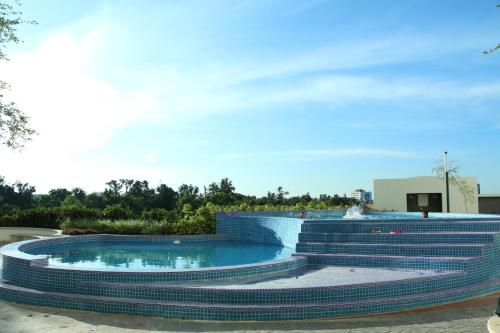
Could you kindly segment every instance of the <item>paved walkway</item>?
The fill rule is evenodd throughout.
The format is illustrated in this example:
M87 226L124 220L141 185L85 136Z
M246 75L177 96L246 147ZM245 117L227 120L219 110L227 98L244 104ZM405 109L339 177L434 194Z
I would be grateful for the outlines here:
M341 333L445 333L449 332L472 333L480 333L487 332L487 322L493 313L500 293L464 302L422 310L389 315L342 319L309 321L267 322L223 322L171 320L159 318L97 313L30 306L0 301L0 332L18 333L45 332L55 333L66 332L74 333L87 332L174 332L241 332L264 333L328 332Z

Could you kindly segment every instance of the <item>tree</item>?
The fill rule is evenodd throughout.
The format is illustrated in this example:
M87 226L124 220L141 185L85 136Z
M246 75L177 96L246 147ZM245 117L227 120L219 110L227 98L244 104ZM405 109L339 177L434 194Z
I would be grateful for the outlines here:
M86 192L82 189L78 187L71 189L71 191L72 195L82 203L85 202L87 196Z
M155 202L154 204L155 208L161 208L169 210L173 210L175 208L178 198L178 193L170 187L164 184L160 184L156 189Z
M3 91L9 90L10 86L4 81L0 80L0 144L4 144L13 149L21 149L24 145L24 143L31 140L32 136L37 133L29 127L29 117L17 108L16 104L13 102L4 101L4 96ZM0 61L7 61L8 59L5 50L6 45L12 43L16 44L20 42L17 32L17 26L23 23L35 23L24 21L21 17L21 12L16 10L13 6L0 1Z
M117 204L119 201L121 189L122 189L123 185L122 183L116 180L112 180L106 183L107 187L104 192L104 196L106 200L113 204Z
M66 197L71 195L72 193L68 190L65 188L56 188L58 189L54 189L50 190L48 195L49 197L49 207L59 207L61 204L66 198Z
M277 189L276 198L278 202L278 204L283 204L285 203L285 199L289 192L284 190L282 186L279 186Z
M177 202L177 209L182 210L184 205L188 204L194 209L199 208L202 204L202 199L197 186L184 184L179 187L178 192L178 196L179 198Z
M235 188L232 184L232 181L227 178L222 178L219 185L214 182L209 185L206 194L206 200L214 204L219 205L229 205L235 203Z
M449 185L457 187L463 198L466 210L468 213L468 204L473 204L477 200L475 195L476 191L475 187L469 185L464 179L459 176L459 172L460 166L451 160L448 166L449 181ZM439 178L444 181L445 179L445 167L442 161L437 161L435 166L432 171Z
M125 190L125 195L127 195L134 182L134 180L132 179L120 179L119 181L122 185L122 186Z

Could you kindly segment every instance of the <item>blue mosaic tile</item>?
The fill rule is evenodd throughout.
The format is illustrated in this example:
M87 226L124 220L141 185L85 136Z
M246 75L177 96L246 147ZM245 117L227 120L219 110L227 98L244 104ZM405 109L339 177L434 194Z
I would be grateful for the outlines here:
M421 220L345 221L322 219L299 219L296 211L274 212L231 212L217 213L217 235L177 236L150 236L94 235L21 242L2 248L4 282L0 283L0 298L25 303L92 311L137 314L189 319L224 320L289 320L350 316L399 311L452 302L500 290L500 218L469 218ZM85 270L51 267L43 256L35 255L48 247L77 243L83 245L99 242L160 241L170 242L176 239L191 242L225 240L238 240L281 245L296 249L299 254L292 259L258 264L184 271L133 271ZM230 289L194 287L171 284L176 282L215 279L231 281L245 276L257 276L298 269L308 264L368 267L443 270L449 273L439 275L388 281L324 287L261 289ZM394 230L402 230L403 234L389 234ZM336 214L328 210L327 215Z

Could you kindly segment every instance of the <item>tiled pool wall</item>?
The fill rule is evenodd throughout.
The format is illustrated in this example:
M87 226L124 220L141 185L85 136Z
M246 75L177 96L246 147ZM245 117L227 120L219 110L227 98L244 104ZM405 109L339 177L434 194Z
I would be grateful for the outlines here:
M225 236L230 240L240 240L257 242L261 243L276 244L295 249L303 221L302 219L296 218L272 216L261 216L259 212L251 212L257 214L254 216L247 216L248 212L240 215L235 212L223 212L217 214L216 234Z
M158 269L152 270L105 269L99 270L78 269L66 267L49 266L45 256L30 255L25 252L52 246L59 246L67 243L94 244L98 242L121 242L133 240L141 241L149 240L170 242L174 240L183 240L184 243L204 241L225 240L226 236L216 235L176 236L141 236L103 235L65 237L15 243L8 246L12 246L12 253L21 255L9 255L8 251L4 251L3 268L2 277L15 285L42 290L74 293L78 293L82 282L144 283L159 282L214 280L258 276L295 269L305 266L307 262L306 258L299 257L254 264L195 269L181 270ZM20 243L18 252L15 245Z
M475 259L464 260L453 258L433 261L423 257L416 257L405 260L377 260L382 268L420 268L446 270L459 270L438 276L342 286L284 289L229 289L180 287L146 284L158 280L157 272L93 272L45 267L47 262L34 256L4 257L4 269L8 279L38 290L66 292L61 294L30 293L24 289L0 288L0 298L25 303L94 311L150 315L191 319L236 320L265 320L304 319L349 316L405 310L452 302L500 290L500 235L497 227L480 222L457 224L438 223L463 220L437 220L427 223L420 221L391 222L390 228L401 227L408 233L396 236L387 234L371 234L372 227L388 231L389 222L377 221L362 221L365 225L344 221L306 220L280 215L285 213L281 211L272 216L264 216L264 212L227 212L217 214L217 234L208 236L132 236L139 240L161 239L167 241L180 239L184 241L225 240L242 240L281 245L293 248L300 242L353 242L372 244L396 240L400 243L415 243L430 244L444 239L451 244L479 244L464 250L464 255L477 255ZM311 256L307 259L300 257L295 261L274 262L247 268L251 274L259 275L283 269L291 269L308 264L331 264L364 267L363 261L358 258L331 259ZM220 267L200 273L184 271L174 279L185 280L240 277L249 272L237 271L221 273ZM121 242L130 236L97 235L60 238L58 242L95 242L100 240ZM58 240L51 239L37 242L27 241L19 249L26 250L41 246L49 246ZM457 255L452 247L447 254L438 246L430 246L428 255ZM412 250L394 247L394 255L410 255ZM316 246L325 248L331 245L316 245L303 249L299 243L298 248L314 254ZM490 232L466 234L462 231L475 231L479 227ZM410 234L429 230L443 234ZM372 261L366 266L375 267Z

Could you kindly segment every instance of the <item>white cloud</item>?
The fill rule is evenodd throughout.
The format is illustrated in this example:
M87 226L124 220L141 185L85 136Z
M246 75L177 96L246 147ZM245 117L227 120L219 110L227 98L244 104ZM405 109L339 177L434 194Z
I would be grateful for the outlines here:
M277 106L284 106L294 103L322 103L333 105L363 100L404 100L412 97L421 100L462 100L498 97L500 83L477 85L465 83L435 81L431 79L396 79L358 75L342 75L318 73L318 71L365 67L373 65L405 61L417 55L428 55L431 41L424 43L417 38L409 48L397 48L404 37L325 46L293 54L285 59L273 59L269 62L239 63L218 65L202 64L193 71L188 64L172 65L139 73L130 68L120 68L119 63L109 71L125 71L122 76L130 81L126 89L121 85L108 82L98 73L94 73L93 62L99 58L102 47L114 37L107 29L107 25L97 20L83 20L77 28L71 26L49 35L39 47L29 52L11 55L12 61L0 64L3 79L13 86L10 96L32 119L32 125L40 134L28 149L48 149L62 153L68 151L75 152L99 147L110 141L118 131L141 122L163 122L171 124L218 114L263 110L267 111ZM306 74L311 74L290 80L283 76ZM255 79L264 80L256 84L246 84Z
M102 190L109 179L127 178L146 179L155 182L162 179L176 180L184 173L177 169L168 167L156 168L141 166L122 165L119 161L109 163L83 158L82 153L103 146L113 139L118 131L143 121L153 121L158 118L158 107L151 91L147 89L139 89L132 91L121 90L118 86L102 79L91 71L93 59L99 56L99 46L104 42L104 28L97 25L80 36L77 30L70 27L51 34L33 51L10 55L11 61L0 63L1 78L10 83L12 88L5 97L16 102L21 110L31 117L31 126L39 133L26 147L21 153L12 151L0 146L1 175L7 176L9 181L19 180L36 186L39 192L45 192L51 188L80 186L90 191Z
M68 151L75 152L94 148L102 145L110 140L117 130L124 128L135 122L151 116L154 112L154 103L148 90L125 93L114 86L92 75L89 69L91 59L98 54L98 46L102 41L102 29L96 26L80 39L69 28L51 35L37 48L30 52L13 55L10 62L1 64L0 70L3 74L3 78L11 84L12 90L8 97L15 101L24 112L31 116L33 126L40 134L30 146L29 150L48 149L63 154Z
M56 186L87 186L91 189L102 189L104 182L112 178L176 179L185 173L176 169L121 166L117 163L104 165L97 161L83 160L80 153L105 146L120 131L144 122L173 124L217 115L244 112L267 111L297 103L321 103L330 106L359 101L421 101L444 102L499 98L500 82L477 84L472 82L444 81L422 76L415 78L376 77L363 74L339 75L338 70L367 68L374 65L401 63L432 56L450 49L441 45L437 39L400 36L396 38L365 40L321 46L314 49L249 60L237 57L228 63L221 64L221 59L203 58L200 64L184 63L166 63L162 68L145 68L143 72L109 63L109 72L121 72L126 84L120 84L106 80L105 73L96 71L95 63L102 55L103 50L113 51L109 45L113 39L104 22L111 21L112 17L100 17L99 20L82 20L77 28L71 26L52 33L36 48L30 51L11 55L12 61L0 63L1 78L11 83L12 91L8 97L16 101L21 109L32 117L32 126L40 133L21 155L0 148L1 173L33 183L43 190ZM226 155L217 157L223 159L268 158L303 159L333 158L351 156L379 156L399 158L413 158L414 154L404 151L360 148L337 150L323 149ZM157 161L157 154L144 151L145 164ZM204 145L206 141L190 139L176 145ZM450 41L450 45L467 48L464 44ZM119 30L122 41L126 39L126 31ZM408 46L406 40L413 40Z

